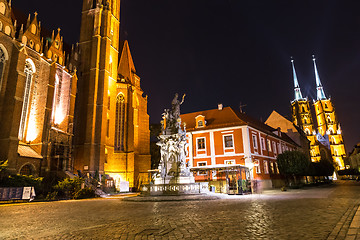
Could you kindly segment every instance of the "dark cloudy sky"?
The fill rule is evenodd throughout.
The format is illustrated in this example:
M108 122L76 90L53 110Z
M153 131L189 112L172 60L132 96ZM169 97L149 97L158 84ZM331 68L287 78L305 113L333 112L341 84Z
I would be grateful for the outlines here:
M326 95L332 98L343 130L347 152L360 140L359 78L360 74L360 1L356 0L205 0L122 0L121 17L121 36L129 41L137 72L142 79L141 86L149 98L148 111L152 122L159 122L163 108L168 108L175 93L187 93L186 101L182 106L182 113L216 108L218 103L238 108L240 102L247 105L244 110L250 115L265 120L273 110L290 117L290 101L294 99L290 56L294 57L298 78L303 95L312 98L316 97L315 80L311 55L316 54L319 73ZM27 13L38 12L43 25L50 29L61 28L66 42L73 43L77 41L80 24L81 0L64 0L60 1L38 0L14 0L12 5Z

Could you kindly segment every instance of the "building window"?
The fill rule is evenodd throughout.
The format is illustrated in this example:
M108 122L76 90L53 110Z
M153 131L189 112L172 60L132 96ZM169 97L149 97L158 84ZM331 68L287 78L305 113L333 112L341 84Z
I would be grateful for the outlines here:
M110 125L110 119L107 119L107 129L106 136L109 137Z
M277 152L276 144L277 143L273 142L273 151L275 155Z
M272 151L271 142L269 139L267 139L268 151Z
M207 164L207 162L199 162L198 161L197 166L206 166Z
M279 154L283 153L282 152L281 148L281 144L279 143L277 143L278 151Z
M108 152L106 148L105 149L105 157L104 162L107 163L108 163Z
M260 165L258 160L257 160L255 161L254 162L254 163L256 171L257 174L261 173L261 170Z
M227 136L223 136L224 142L225 149L226 148L233 148L233 136L231 135L225 135Z
M110 110L110 106L111 100L110 102L111 99L109 95L108 98L108 107L107 105L108 109L109 110Z
M120 93L117 97L116 102L116 109L115 128L115 139L114 150L117 151L124 151L125 147L124 146L125 126L125 110L126 112L125 100L124 95Z
M5 63L6 59L5 54L2 48L0 46L0 92L1 90L2 82L4 73L5 65Z
M269 168L268 163L265 159L263 162L264 168L264 172L265 174L269 174Z
M257 139L256 135L252 135L253 145L255 150L259 149L258 148Z
M205 150L206 146L205 148L205 138L198 138L197 141L197 149L200 150Z
M198 172L197 170L197 175L207 175L207 171L205 170L199 170ZM197 165L198 167L207 166L207 162L198 162Z
M203 126L203 122L204 121L200 120L198 122L198 127L203 127L204 125Z
M265 139L261 137L261 144L262 150L266 150Z
M235 160L226 160L225 159L224 164L228 165L231 165L236 164Z
M28 164L26 164L26 165L22 167L20 171L20 175L25 175L27 176L32 175L32 167Z
M25 85L23 101L20 124L19 131L19 139L22 140L24 139L24 134L28 115L28 111L30 103L30 93L33 75L33 74L35 70L32 66L29 60L26 60L24 73L25 71Z
M270 162L271 173L274 173L272 174L276 173L274 169L274 163L272 162Z

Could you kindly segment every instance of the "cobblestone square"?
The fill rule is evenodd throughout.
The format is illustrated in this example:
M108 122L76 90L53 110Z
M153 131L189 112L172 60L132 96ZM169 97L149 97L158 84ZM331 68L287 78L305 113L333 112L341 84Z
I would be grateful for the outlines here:
M216 200L194 201L150 202L129 202L118 199L102 199L78 200L38 203L0 205L0 239L345 239L351 223L359 205L360 189L360 183L355 182L339 182L331 186L294 190L283 192L276 190L268 191L261 194L238 196L223 195L221 199Z

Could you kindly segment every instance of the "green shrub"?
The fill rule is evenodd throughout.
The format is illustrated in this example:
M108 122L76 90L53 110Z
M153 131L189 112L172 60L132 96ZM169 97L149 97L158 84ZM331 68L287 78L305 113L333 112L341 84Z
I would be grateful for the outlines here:
M53 187L54 190L58 192L58 196L61 198L74 198L75 194L76 193L81 189L81 185L85 181L81 178L76 177L72 179L68 178L58 182L58 184Z
M45 200L48 201L53 201L58 199L58 192L56 191L52 192L49 192L46 197Z
M74 199L78 199L93 198L95 197L95 192L92 188L88 187L84 187L86 188L81 189L77 192L75 193L74 198Z
M38 194L41 192L42 192L42 183L43 179L42 177L38 177L22 175L16 175L12 176L9 176L0 181L0 187L35 187L35 193Z

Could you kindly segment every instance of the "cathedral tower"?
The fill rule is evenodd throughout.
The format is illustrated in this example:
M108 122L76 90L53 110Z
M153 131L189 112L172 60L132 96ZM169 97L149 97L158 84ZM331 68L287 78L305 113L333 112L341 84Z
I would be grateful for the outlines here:
M136 185L150 168L149 141L149 118L147 114L147 97L142 97L143 93L140 87L140 79L137 75L127 42L119 43L120 21L120 0L83 0L83 6L79 48L80 48L78 93L76 107L76 112L74 154L74 170L80 170L84 172L106 174L114 178L116 182L127 181L132 186Z
M314 68L316 81L317 93L317 98L314 102L315 112L317 121L318 129L318 133L317 137L320 142L325 141L329 143L333 161L337 163L339 169L344 169L344 163L343 159L346 155L345 147L343 141L342 132L338 121L335 113L335 109L330 98L326 98L320 79L317 68L315 58L313 57Z
M303 130L307 137L310 142L310 152L311 160L314 162L320 161L320 153L319 146L317 142L316 137L314 125L312 117L311 112L310 104L307 98L303 98L299 85L294 65L294 61L291 59L293 73L295 98L291 103L292 107L292 113L293 123L298 126Z

